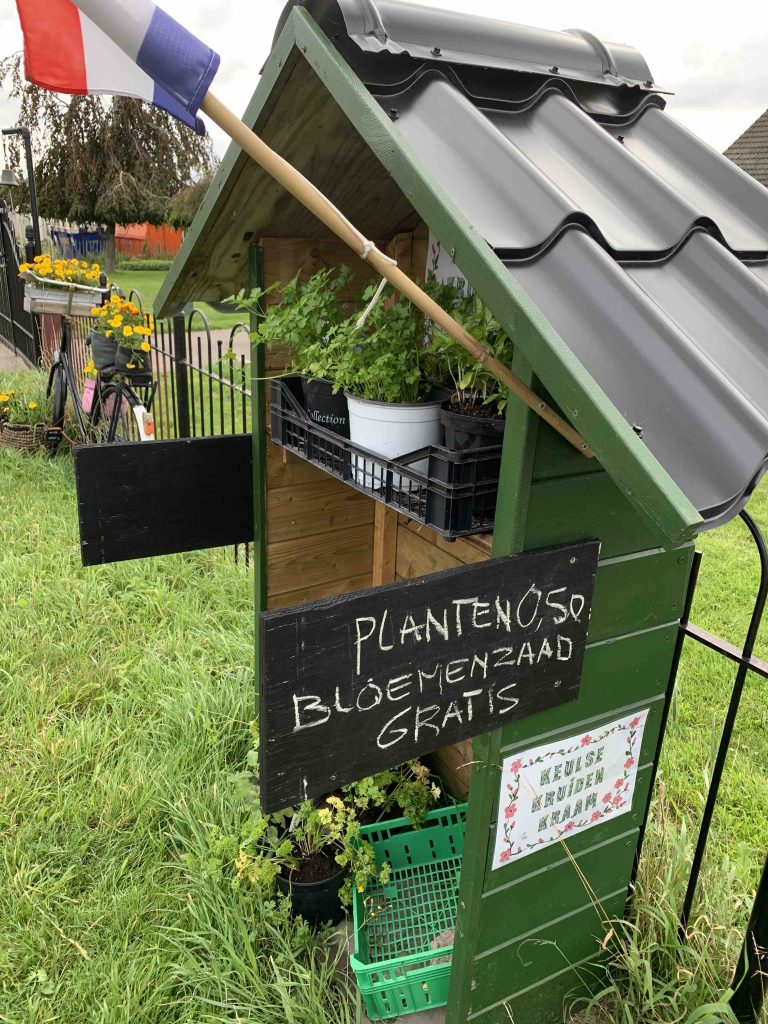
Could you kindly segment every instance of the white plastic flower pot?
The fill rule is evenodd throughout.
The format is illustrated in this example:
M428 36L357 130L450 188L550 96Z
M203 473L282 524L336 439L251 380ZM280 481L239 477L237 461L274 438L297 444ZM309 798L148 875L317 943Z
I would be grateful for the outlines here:
M440 402L401 404L380 402L361 399L347 393L350 436L351 442L387 460L392 460L426 446L441 444ZM360 456L352 456L356 483L367 488L382 488L385 483L385 475L378 465ZM427 472L429 460L423 459L411 464L410 468L420 472ZM398 475L393 478L393 487L400 488L402 477Z

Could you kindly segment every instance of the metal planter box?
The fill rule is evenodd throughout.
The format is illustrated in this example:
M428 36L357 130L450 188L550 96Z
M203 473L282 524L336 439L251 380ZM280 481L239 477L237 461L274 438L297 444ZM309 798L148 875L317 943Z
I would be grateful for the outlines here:
M102 304L106 293L97 289L86 291L79 288L47 287L27 282L25 286L24 301L24 309L29 312L87 317L91 316L91 308Z

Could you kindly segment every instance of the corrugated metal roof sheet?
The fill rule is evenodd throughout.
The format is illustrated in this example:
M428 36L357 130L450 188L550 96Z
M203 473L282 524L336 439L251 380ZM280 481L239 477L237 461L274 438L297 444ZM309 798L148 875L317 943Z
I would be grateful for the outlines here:
M577 357L710 525L725 521L741 508L768 463L768 191L668 116L659 95L649 91L651 73L636 50L602 44L587 34L541 32L389 0L315 0L313 13L398 125L410 147L492 247ZM339 33L339 10L347 32Z

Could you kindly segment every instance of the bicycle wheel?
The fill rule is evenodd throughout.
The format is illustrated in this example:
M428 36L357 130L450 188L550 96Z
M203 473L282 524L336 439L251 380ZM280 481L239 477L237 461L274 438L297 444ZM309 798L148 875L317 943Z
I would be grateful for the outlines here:
M52 413L51 424L47 439L48 448L51 455L55 454L60 444L63 432L67 394L67 382L65 368L61 363L55 363L52 367L50 372L47 391L48 398L52 396Z
M123 385L109 383L96 392L92 423L95 443L121 443L141 440L137 422L132 408L139 402L134 393Z

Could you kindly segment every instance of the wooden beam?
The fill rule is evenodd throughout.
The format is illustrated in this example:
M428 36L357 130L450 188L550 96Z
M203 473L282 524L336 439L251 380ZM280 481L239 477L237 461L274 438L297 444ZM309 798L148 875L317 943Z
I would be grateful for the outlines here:
M387 506L377 502L375 506L372 581L373 587L394 582L396 569L398 526L398 513Z

